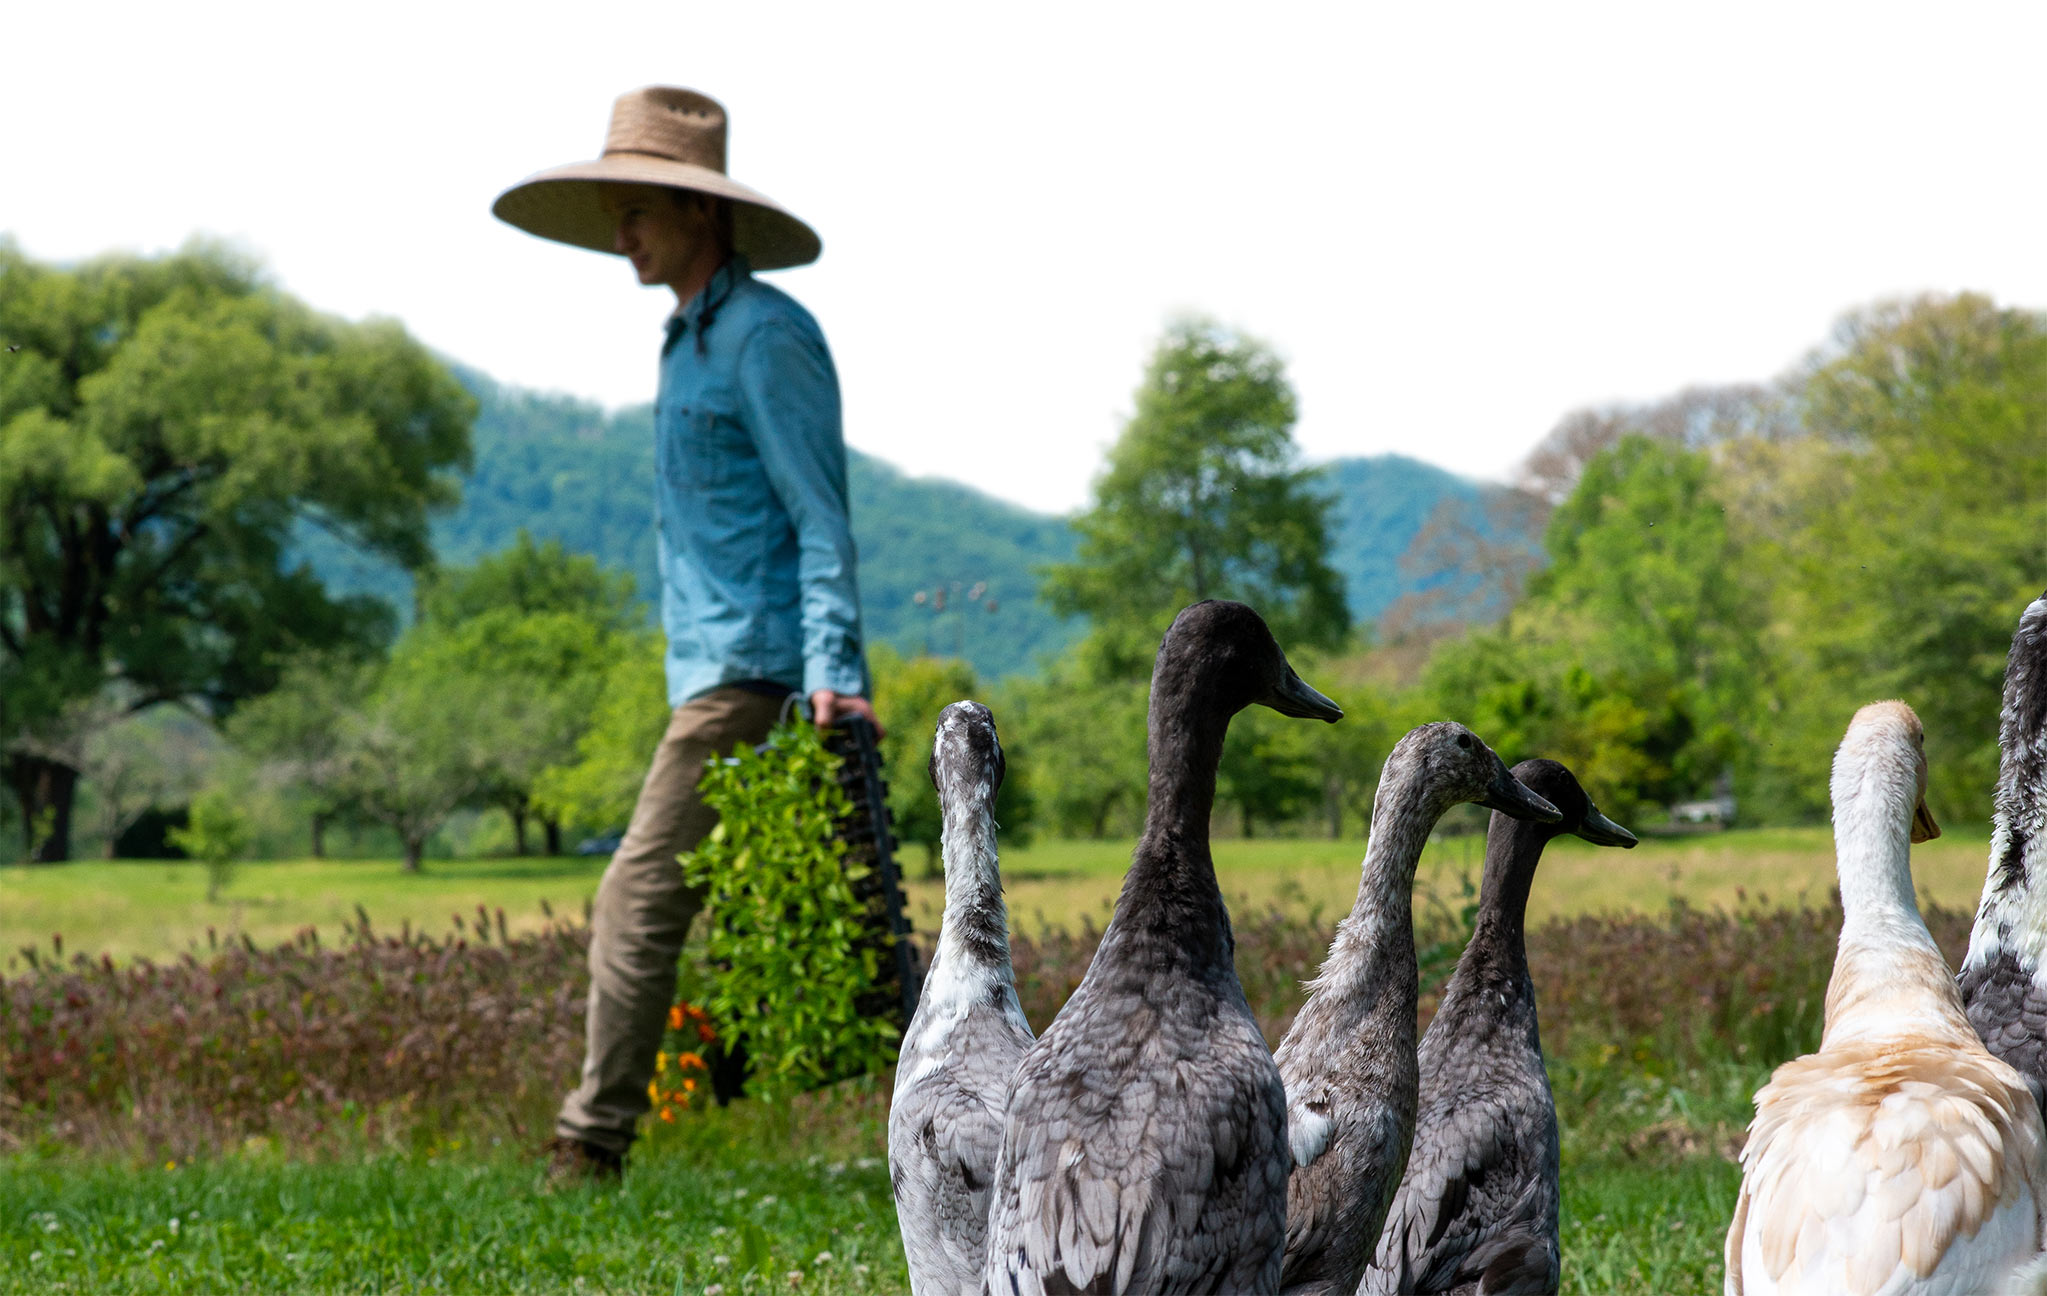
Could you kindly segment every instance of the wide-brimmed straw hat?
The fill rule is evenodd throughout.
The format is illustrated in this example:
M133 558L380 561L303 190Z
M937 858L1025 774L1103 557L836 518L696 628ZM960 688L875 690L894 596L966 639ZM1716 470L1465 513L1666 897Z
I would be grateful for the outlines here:
M808 264L819 256L822 242L812 228L769 198L725 175L727 116L719 102L689 89L649 86L620 96L615 103L603 152L599 159L556 167L535 174L499 195L491 209L497 217L532 234L600 252L614 252L616 219L601 203L605 185L627 183L666 186L717 196L732 202L734 247L757 270L768 270Z

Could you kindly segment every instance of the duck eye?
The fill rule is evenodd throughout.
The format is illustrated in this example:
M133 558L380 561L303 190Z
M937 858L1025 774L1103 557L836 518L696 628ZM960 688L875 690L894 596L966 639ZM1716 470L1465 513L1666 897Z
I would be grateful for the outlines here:
M1457 735L1456 742L1460 749L1469 751L1471 746L1470 736L1466 733L1461 733Z

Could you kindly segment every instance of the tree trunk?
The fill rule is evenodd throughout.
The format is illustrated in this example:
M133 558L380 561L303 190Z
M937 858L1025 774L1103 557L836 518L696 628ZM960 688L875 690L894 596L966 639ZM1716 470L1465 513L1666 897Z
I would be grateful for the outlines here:
M559 819L548 816L542 816L541 821L545 837L545 848L549 857L558 857L562 855L561 825Z
M505 808L512 822L515 840L515 854L520 857L528 856L527 820L528 815L525 800L521 798L507 803Z
M329 816L323 812L315 812L311 815L310 824L311 835L310 852L312 859L325 859L324 834Z
M25 852L32 863L60 862L70 859L72 814L79 772L66 765L37 757L16 754L8 759L7 780L17 799L23 816Z
M410 874L420 874L425 836L408 836L404 837L404 855L403 872Z
M1242 828L1242 839L1251 840L1255 836L1253 815L1249 803L1240 805Z

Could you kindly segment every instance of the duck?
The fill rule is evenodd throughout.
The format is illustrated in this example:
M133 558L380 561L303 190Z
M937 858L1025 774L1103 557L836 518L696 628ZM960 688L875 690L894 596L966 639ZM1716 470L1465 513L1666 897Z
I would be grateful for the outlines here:
M929 771L941 809L941 850L947 892L936 951L900 1051L887 1130L889 1172L914 1296L975 1296L981 1289L991 1191L1013 1074L1034 1036L1017 997L999 867L994 803L1007 769L994 717L984 704L969 700L948 705L937 720Z
M1995 794L1988 872L1958 981L1967 1015L1991 1052L2019 1070L2047 1112L2047 963L2047 592L2023 612L2008 655L2000 717L2000 771Z
M1988 1051L1968 1022L1956 982L1915 903L1909 849L1940 831L1925 804L1927 768L1921 722L1905 702L1884 700L1857 711L1834 757L1830 786L1843 921L1826 999L1819 1051L1782 1064L1755 1097L1755 1114L1741 1158L1743 1176L1724 1246L1726 1296L1785 1296L1792 1293L1904 1296L2012 1291L2023 1276L2037 1281L2047 1174L2041 1112L2017 1070Z
M1418 1049L1420 1100L1407 1167L1359 1290L1360 1296L1477 1295L1481 1292L1554 1296L1560 1285L1558 1123L1543 1059L1525 940L1526 905L1536 869L1548 841L1567 832L1599 846L1633 849L1636 836L1601 813L1568 767L1540 757L1513 766L1516 780L1558 808L1563 818L1552 824L1492 814L1474 930Z
M1218 765L1231 717L1255 703L1290 717L1337 722L1342 709L1299 678L1260 615L1241 603L1209 599L1184 609L1169 626L1154 661L1148 716L1149 794L1146 821L1109 923L1081 984L1019 1063L1006 1116L989 1226L986 1290L999 1296L1070 1292L1117 1293L1274 1292L1278 1284L1289 1154L1284 1093L1273 1059L1236 974L1230 915L1217 883L1209 840Z
M1359 1284L1407 1162L1418 1101L1417 1031L1418 972L1412 922L1412 888L1419 857L1437 820L1453 805L1470 801L1513 816L1554 823L1562 818L1558 808L1518 782L1494 750L1462 723L1439 721L1414 728L1397 743L1382 767L1355 907L1342 921L1303 1006L1276 1054L1287 1095L1289 1140L1296 1164L1288 1185L1286 1250L1281 1288L1284 1292L1350 1296Z

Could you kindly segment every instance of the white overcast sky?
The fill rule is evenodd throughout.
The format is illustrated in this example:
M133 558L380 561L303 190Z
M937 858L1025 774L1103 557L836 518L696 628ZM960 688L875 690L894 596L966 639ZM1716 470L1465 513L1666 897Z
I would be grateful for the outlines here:
M1821 340L1843 309L1902 292L1972 288L2029 308L2047 306L2042 76L2047 6L1730 4L862 4L736 3L219 5L8 4L0 44L0 228L40 259L175 247L195 231L229 237L261 255L285 288L341 316L394 315L430 346L508 382L624 405L651 399L665 292L638 288L622 260L538 241L490 218L494 195L532 170L597 154L614 95L645 83L685 84L718 96L732 113L731 172L809 219L826 243L821 263L772 277L818 315L837 354L850 443L918 473L949 476L1040 509L1079 506L1167 315L1198 309L1268 340L1287 360L1302 401L1299 440L1312 458L1398 450L1476 477L1499 477L1570 408L1776 374Z

